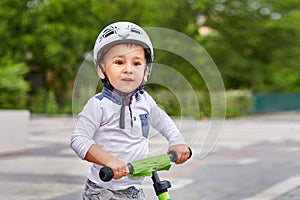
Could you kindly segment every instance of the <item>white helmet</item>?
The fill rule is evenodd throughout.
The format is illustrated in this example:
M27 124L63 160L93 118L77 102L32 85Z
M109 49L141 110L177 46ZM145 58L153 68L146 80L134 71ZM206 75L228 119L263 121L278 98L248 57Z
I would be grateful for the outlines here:
M129 22L117 22L112 24L111 24L106 27L101 31L96 40L94 47L93 55L95 67L97 68L101 62L105 53L112 47L118 44L128 43L132 43L137 44L144 47L147 61L147 66L149 67L148 76L149 77L151 72L152 64L154 56L153 47L150 39L146 32L139 26L133 23Z

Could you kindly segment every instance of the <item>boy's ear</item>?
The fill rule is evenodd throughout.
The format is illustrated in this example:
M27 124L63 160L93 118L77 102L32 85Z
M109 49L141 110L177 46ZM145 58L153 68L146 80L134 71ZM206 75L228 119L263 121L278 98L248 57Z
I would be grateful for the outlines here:
M99 75L100 79L105 79L105 77L102 71L100 66L98 66L97 69L98 77ZM101 64L103 69L104 69L104 68L103 64Z
M150 67L146 66L144 74L144 78L143 79L145 83L149 80L148 79L149 68Z

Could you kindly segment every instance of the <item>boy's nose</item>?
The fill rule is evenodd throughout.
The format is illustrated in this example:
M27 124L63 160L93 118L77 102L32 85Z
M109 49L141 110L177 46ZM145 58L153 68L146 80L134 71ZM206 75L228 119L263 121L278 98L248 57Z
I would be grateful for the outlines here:
M128 73L132 73L134 68L131 64L126 64L125 68L125 72Z

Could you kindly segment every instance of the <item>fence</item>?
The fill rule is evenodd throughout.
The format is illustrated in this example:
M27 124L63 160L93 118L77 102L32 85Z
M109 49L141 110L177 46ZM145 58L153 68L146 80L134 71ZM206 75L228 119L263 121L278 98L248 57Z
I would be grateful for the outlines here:
M298 94L287 94L277 93L273 93L271 94L253 94L253 107L252 112L255 113L275 112L278 111L296 111L300 110L300 95Z

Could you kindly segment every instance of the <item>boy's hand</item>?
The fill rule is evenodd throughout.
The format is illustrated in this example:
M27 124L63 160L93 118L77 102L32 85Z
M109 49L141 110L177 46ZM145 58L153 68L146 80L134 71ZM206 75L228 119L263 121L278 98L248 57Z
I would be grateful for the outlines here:
M114 175L113 179L119 179L123 177L128 175L129 174L129 170L127 166L127 164L120 160L116 158L112 159L107 165L107 167L110 167L113 171Z
M182 144L178 144L180 145L176 145L170 146L167 152L172 151L172 150L176 152L178 157L175 163L177 164L181 164L188 160L190 157L190 152L189 148L186 145Z
M113 178L115 179L119 179L129 174L129 170L126 163L116 158L109 153L100 148L95 144L92 144L85 157L86 160L90 162L95 163L100 165L109 167L113 170L114 176Z

